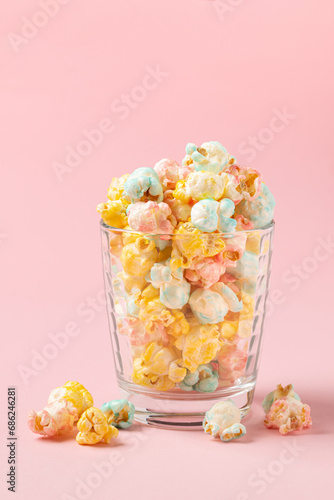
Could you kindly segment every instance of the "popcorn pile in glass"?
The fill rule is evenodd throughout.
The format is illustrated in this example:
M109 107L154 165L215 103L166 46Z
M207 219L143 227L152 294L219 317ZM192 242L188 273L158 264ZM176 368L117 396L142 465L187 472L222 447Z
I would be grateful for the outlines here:
M205 412L218 400L233 399L245 417L252 403L259 364L272 252L274 198L257 170L239 164L219 142L211 141L201 145L187 144L185 157L180 166L175 160L163 159L152 168L138 168L132 173L113 178L107 194L108 201L97 206L101 219L102 250L108 315L117 379L123 397L135 404L137 421L160 427L176 428L201 426Z

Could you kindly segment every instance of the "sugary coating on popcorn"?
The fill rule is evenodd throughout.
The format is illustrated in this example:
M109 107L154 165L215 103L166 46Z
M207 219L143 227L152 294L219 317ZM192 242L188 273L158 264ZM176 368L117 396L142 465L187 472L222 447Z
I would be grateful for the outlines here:
M271 428L278 429L281 435L285 435L291 432L310 428L312 424L311 413L310 407L294 397L286 396L274 401L269 411L266 415L264 422L265 426L270 429Z
M233 290L223 283L216 283L209 289L205 289L199 288L192 293L189 300L189 304L194 315L201 324L215 324L223 321L228 311L239 312L242 308L242 303L233 291Z
M226 401L222 401L215 404L206 413L203 422L204 431L215 438L219 438L223 441L228 441L240 438L246 434L246 428L241 423L241 413L239 409L231 399Z
M110 201L114 201L118 200L123 199L130 203L130 198L125 196L124 191L124 184L129 177L129 174L124 174L118 178L116 177L112 178L112 180L107 193L107 196Z
M246 367L247 359L247 353L238 348L236 344L232 343L225 343L222 347L218 355L218 369L220 378L223 384L221 385L228 385L232 384L239 378L243 375Z
M151 168L142 167L135 170L127 179L124 184L124 192L131 200L133 202L150 200L158 202L162 201L163 197L163 189L157 173Z
M278 384L275 390L270 392L264 399L262 403L262 405L263 409L266 414L269 412L272 405L276 400L281 399L285 397L291 397L295 399L300 401L300 398L296 392L295 394L294 388L292 384L290 384L284 387L280 384Z
M240 202L236 207L235 213L240 214L247 218L252 224L254 229L264 227L272 221L273 217L274 210L275 204L275 200L272 194L267 186L263 183L262 183L260 192L257 198L250 201L248 201L245 199Z
M51 437L72 430L74 424L85 410L93 405L93 399L91 395L83 385L75 381L68 381L63 386L53 389L50 394L48 399L48 403L42 411L37 412L30 410L28 417L28 425L31 430L46 437Z
M218 352L222 344L219 338L219 331L216 325L198 325L191 327L189 333L181 336L176 340L175 345L182 353L183 365L192 373L196 371L200 365L206 364L213 360Z
M237 204L243 200L252 201L256 199L259 196L261 188L262 176L258 171L252 168L234 163L235 164L229 166L226 171L229 177L228 178L232 183L227 182L226 190L225 193L227 197L232 199Z
M261 174L252 168L237 164L235 160L220 143L211 140L198 147L189 142L183 164L164 158L150 168L138 168L131 174L112 179L108 192L108 201L98 207L104 222L110 227L109 236L115 305L118 332L128 337L133 358L133 381L152 389L163 390L198 390L206 392L230 385L245 374L247 358L248 340L252 332L254 316L254 297L257 290L260 257L266 250L260 233L256 230L272 220L274 201L270 191L262 182ZM162 367L160 358L166 360L165 370L157 370L157 364ZM228 431L223 439L230 439ZM153 350L152 358L147 355Z
M92 445L103 441L108 444L112 438L117 438L119 430L113 425L109 425L107 419L104 414L99 408L91 407L82 414L77 424L77 427L79 431L76 437L77 442L82 445Z
M204 365L200 365L197 370L192 373L188 370L186 377L179 383L179 387L184 391L188 392L194 390L198 392L206 392L208 393L213 392L217 389L218 385L218 371L214 370L211 364Z
M177 181L185 179L189 173L193 170L190 166L184 165L180 166L176 161L168 159L163 159L154 165L154 169L158 176L161 184L164 190L175 189Z
M132 424L134 420L135 411L135 407L133 403L125 399L121 399L119 400L113 400L103 404L101 407L101 410L105 416L109 425L124 429L129 428Z
M133 243L124 246L121 255L121 261L123 266L124 272L134 277L138 277L145 276L157 260L158 256L158 252L154 243L154 242L142 237L140 237Z
M186 179L185 184L185 190L186 196L198 201L209 198L215 200L219 200L223 197L226 183L227 183L227 177L224 173L220 175L215 174L210 172L199 171L190 173Z
M229 165L233 163L235 160L227 151L225 147L217 141L210 141L204 143L199 147L192 143L188 143L186 147L186 155L182 163L186 166L192 166L197 171L209 171L217 174Z
M130 205L127 214L129 226L135 231L154 234L172 234L177 221L172 214L171 208L164 202L158 203L151 201L147 202L138 202Z
M117 200L113 201L109 201L105 203L102 203L97 206L97 210L100 214L105 223L110 226L120 228L125 228L128 224L128 220L126 212L129 205L128 203L124 203L124 200Z
M167 390L173 388L175 385L174 379L178 382L184 378L186 374L186 368L181 366L182 362L179 350L174 347L164 347L160 342L151 342L147 347L144 353L139 357L135 359L134 358L132 379L135 383L160 390Z
M189 268L185 270L185 276L188 281L192 284L204 288L204 289L209 288L215 283L219 281L222 275L225 273L226 269L224 262L223 253L219 253L212 257L197 258L193 259L191 264Z
M52 437L59 434L70 432L73 428L75 423L78 419L78 414L77 410L72 403L65 399L59 399L45 406L45 407L42 411L36 412L34 410L30 410L28 416L28 425L31 431L46 437Z
M48 399L48 404L49 404L60 399L65 399L73 404L76 409L78 413L78 418L87 409L93 406L93 398L88 390L81 384L75 381L68 381L62 386L54 389L51 392Z

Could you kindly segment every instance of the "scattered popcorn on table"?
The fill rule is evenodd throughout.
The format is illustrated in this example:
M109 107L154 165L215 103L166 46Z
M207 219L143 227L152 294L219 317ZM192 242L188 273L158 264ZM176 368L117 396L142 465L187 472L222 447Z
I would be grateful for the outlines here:
M135 408L132 402L123 399L121 400L113 400L107 403L105 403L101 406L101 410L107 419L108 425L114 425L115 427L125 429L131 426L134 420Z
M77 427L79 431L76 437L77 442L82 445L92 445L103 441L108 444L112 438L117 438L119 431L114 425L109 425L106 417L102 411L99 408L91 407L82 414L77 424Z
M68 432L72 430L74 424L85 410L93 406L93 399L91 395L82 384L74 381L69 381L62 386L52 390L49 396L47 405L42 411L38 412L31 410L28 415L28 425L32 432L40 434L46 437L51 437L59 434Z
M206 412L203 422L203 427L205 432L208 433L215 438L219 438L224 442L240 438L246 434L246 428L241 423L241 413L233 401L229 400L220 402L213 405L210 410Z
M248 353L251 348L256 314L257 295L262 285L258 277L261 270L261 256L266 250L258 228L264 227L272 221L275 201L258 170L237 163L235 158L218 141L208 141L199 146L189 142L186 146L186 154L180 166L176 160L164 158L151 167L138 168L131 173L112 180L107 193L108 201L97 206L102 218L110 228L109 246L115 263L113 284L118 333L123 335L122 342L127 340L132 356L132 382L157 391L186 391L213 392L222 387L242 383L247 374ZM231 435L239 434L235 428Z
M270 429L271 428L278 429L281 435L285 435L296 430L297 431L310 428L312 424L311 413L310 407L306 404L302 403L298 395L294 392L293 385L291 384L283 388L281 385L278 385L276 390L267 395L262 404L264 410L266 414L264 422L265 426Z

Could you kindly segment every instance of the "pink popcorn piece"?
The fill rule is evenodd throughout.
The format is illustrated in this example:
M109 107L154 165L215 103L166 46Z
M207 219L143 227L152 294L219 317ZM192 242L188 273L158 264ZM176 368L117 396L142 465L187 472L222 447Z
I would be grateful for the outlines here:
M190 268L185 271L185 277L191 284L205 288L208 288L212 285L218 282L223 274L224 274L226 269L223 263L222 255L218 254L213 257L195 258L192 262Z
M176 161L168 159L161 159L154 167L154 171L158 174L160 182L164 189L164 190L171 189L175 189L177 181L185 179L189 173L191 173L193 169L189 166L179 165Z
M71 402L65 399L60 399L45 406L45 407L42 411L38 412L31 410L28 415L28 425L31 431L33 432L49 438L60 434L70 432L73 428L75 423L78 419L78 412Z
M176 221L169 206L165 202L158 203L151 201L146 202L137 202L131 205L130 206L128 212L128 223L132 230L142 232L153 234L172 234L174 229L174 225L176 225Z
M310 428L312 424L312 420L310 415L311 411L310 407L306 404L304 404L299 400L292 397L288 396L277 400L275 400L265 418L264 423L267 428L271 428L278 429L281 435L286 435L291 432Z

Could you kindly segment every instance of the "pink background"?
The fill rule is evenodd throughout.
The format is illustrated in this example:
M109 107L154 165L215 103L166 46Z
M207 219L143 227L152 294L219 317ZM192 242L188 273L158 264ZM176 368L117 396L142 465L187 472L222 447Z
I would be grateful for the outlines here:
M333 126L333 75L331 71L334 3L327 1L225 0L219 3L195 0L125 0L65 1L45 17L37 0L2 2L0 47L1 59L1 210L0 223L2 355L1 428L5 430L6 386L16 385L18 393L18 499L114 498L121 499L139 498L232 499L329 498L331 485L333 449L333 356L332 288L334 248L318 242L333 239ZM41 409L50 390L69 379L79 380L92 391L97 406L119 395L114 378L106 312L101 300L103 287L97 203L105 200L110 179L140 166L151 166L163 156L182 160L186 142L200 143L219 139L240 161L260 169L277 200L275 247L270 304L262 362L254 406L245 423L249 434L242 440L225 445L197 431L175 432L134 426L132 430L122 432L116 444L82 448L71 437L56 441L42 440L28 431L25 418L29 408ZM311 404L314 423L312 430L284 438L263 428L260 401L278 383L293 383L305 402ZM22 367L32 368L33 351L41 352L51 342L49 334L61 333L69 322L77 324L76 336L39 370L22 377ZM99 135L100 143L85 150L75 167L57 177L54 162L64 163L69 147L76 148L87 130L96 129L101 124L110 130ZM6 497L7 458L4 439L1 448L1 497ZM101 476L93 473L113 452L114 468ZM147 68L161 67L161 81L149 80ZM136 99L121 109L119 99L130 93ZM94 485L84 491L75 491L79 480ZM283 122L273 118L279 113L287 115ZM32 20L41 27L26 26ZM289 445L296 451L284 452Z

